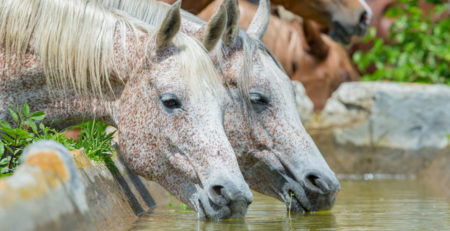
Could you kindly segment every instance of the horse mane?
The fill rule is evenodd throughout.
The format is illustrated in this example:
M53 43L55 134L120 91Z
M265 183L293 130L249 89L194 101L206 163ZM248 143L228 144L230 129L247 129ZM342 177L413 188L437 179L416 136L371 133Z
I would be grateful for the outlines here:
M159 2L155 0L90 0L96 2L109 9L117 9L123 11L136 18L142 21L151 25L160 25L165 18L167 13L170 9L170 5Z
M119 42L120 50L126 51L125 33L129 31L136 36L139 31L151 36L158 31L154 28L120 11L111 11L93 1L85 0L2 0L0 4L0 44L5 50L5 56L22 58L28 51L39 55L43 71L48 85L64 89L72 88L79 93L101 95L105 87L111 88L110 77L111 70L117 70L114 61L114 36L118 30L121 34L123 41ZM209 57L199 43L183 33L178 33L172 41L179 52L175 52L180 65L181 74L194 93L202 92L207 89L214 92L222 87L219 78ZM151 52L146 50L146 56ZM151 59L146 57L149 63Z

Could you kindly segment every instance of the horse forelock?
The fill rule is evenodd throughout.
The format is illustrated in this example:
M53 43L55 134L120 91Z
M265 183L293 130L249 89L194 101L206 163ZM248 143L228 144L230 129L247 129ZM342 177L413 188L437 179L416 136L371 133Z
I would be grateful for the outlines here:
M179 33L174 42L175 44L181 52L178 52L179 59L181 70L181 75L185 77L187 85L195 96L202 96L204 92L209 92L216 96L218 96L225 91L216 69L205 48L201 45L199 41L183 33Z
M284 69L278 61L273 54L264 44L261 40L251 38L247 33L241 32L238 37L242 44L243 49L243 66L239 75L238 84L237 84L242 96L243 96L248 104L250 101L249 96L249 92L250 78L254 75L253 70L255 68L254 64L259 63L254 59L258 57L257 51L259 50L268 55L273 61L275 65L273 66L264 66L263 68L267 69L274 68L279 68L285 73ZM278 78L275 75L274 78Z

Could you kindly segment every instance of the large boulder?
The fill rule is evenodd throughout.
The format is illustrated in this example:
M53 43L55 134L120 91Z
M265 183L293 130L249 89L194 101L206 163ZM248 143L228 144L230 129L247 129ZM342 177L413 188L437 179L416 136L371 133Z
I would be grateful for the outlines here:
M411 150L418 150L424 148L435 148L440 149L444 148L449 144L450 124L450 87L443 85L433 85L380 82L350 82L341 85L328 101L321 115L323 125L331 127L336 142L340 144L350 144L358 146L369 146L384 147Z

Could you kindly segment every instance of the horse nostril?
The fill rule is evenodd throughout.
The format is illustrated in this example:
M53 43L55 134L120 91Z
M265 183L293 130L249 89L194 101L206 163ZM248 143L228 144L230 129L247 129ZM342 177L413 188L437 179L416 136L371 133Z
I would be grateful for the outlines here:
M221 192L224 187L219 185L214 185L216 186L212 186L212 191L215 195L220 196L222 193Z
M368 10L363 10L360 15L359 19L359 23L360 25L365 27L365 26L369 25L370 21L369 15L367 11Z
M215 203L219 205L224 205L228 204L229 201L228 200L224 194L224 187L221 185L214 185L210 187L210 199Z
M327 193L331 190L330 189L328 185L324 179L315 174L308 174L305 178L307 188L308 188L312 191L316 191L322 193Z

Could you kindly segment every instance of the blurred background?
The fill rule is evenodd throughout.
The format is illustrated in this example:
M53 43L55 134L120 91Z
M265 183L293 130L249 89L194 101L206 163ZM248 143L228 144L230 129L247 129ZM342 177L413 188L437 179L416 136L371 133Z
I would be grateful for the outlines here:
M272 16L270 25L263 41L277 57L292 80L300 81L314 104L314 112L319 112L323 109L327 100L342 82L353 81L373 81L380 80L391 81L450 84L450 35L449 2L445 0L365 0L372 11L373 17L366 32L362 35L352 37L350 43L344 45L330 38L330 29L317 13L303 5L305 1L272 0ZM216 1L208 0L183 0L182 8L206 20L214 13L221 0ZM256 10L259 0L239 0L241 15L241 26L245 30ZM311 1L311 4L328 4L326 0ZM176 0L161 0L172 4ZM303 18L292 11L306 16ZM354 1L343 1L350 4ZM306 15L305 11L312 12Z

